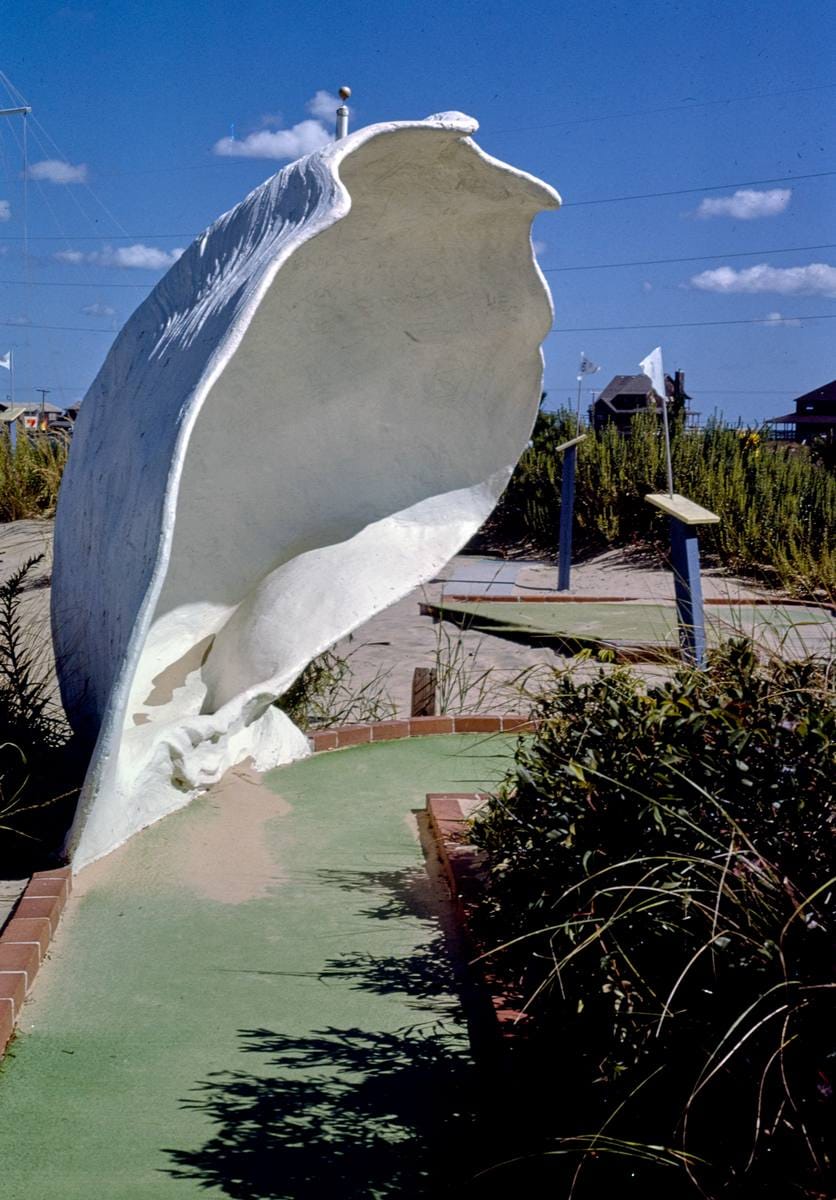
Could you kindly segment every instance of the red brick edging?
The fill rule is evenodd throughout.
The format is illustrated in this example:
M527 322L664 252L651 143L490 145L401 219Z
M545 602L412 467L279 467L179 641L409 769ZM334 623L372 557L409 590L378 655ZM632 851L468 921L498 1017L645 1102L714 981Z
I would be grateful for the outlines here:
M470 915L474 902L485 884L484 853L468 841L469 821L474 810L486 797L481 793L427 793L426 806L430 827L447 880L462 932L470 951L478 960L476 969L489 999L500 1037L506 1045L513 1045L514 1039L523 1032L528 1016L521 1008L521 998L508 994L506 986L494 974L489 959L478 958L485 949L474 935Z
M490 733L503 732L522 733L535 731L536 723L527 716L519 714L500 714L496 715L445 716L419 717L345 726L334 729L314 732L309 739L315 752L339 749L357 745L410 737L457 733Z
M36 873L26 887L0 937L0 1059L13 1033L24 1002L53 937L71 889L71 868L65 867ZM407 737L460 733L531 732L536 724L521 714L485 715L424 717L345 726L315 733L310 738L312 749L316 752Z
M71 868L65 867L34 874L13 911L12 916L0 934L0 1058L13 1032L24 1002L54 934L71 889Z

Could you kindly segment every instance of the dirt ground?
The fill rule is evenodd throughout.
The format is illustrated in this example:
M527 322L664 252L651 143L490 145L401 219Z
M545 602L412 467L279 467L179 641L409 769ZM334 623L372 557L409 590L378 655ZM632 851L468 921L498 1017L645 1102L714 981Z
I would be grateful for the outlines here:
M518 703L514 686L521 672L563 661L549 649L529 647L486 634L459 630L446 623L436 624L418 611L421 601L437 602L443 594L483 590L460 582L486 561L484 556L456 556L436 578L375 617L336 646L338 654L349 656L353 687L363 687L379 675L398 715L409 713L413 670L419 666L436 667L447 706L452 711L513 709ZM49 632L49 579L52 545L52 522L29 520L0 525L0 578L6 578L30 556L41 554L45 557L33 570L21 612L28 639L37 647L42 672L55 679ZM672 573L615 549L586 560L572 569L572 595L595 597L622 596L648 600L674 599ZM513 595L556 592L556 568L552 563L533 561L515 562L516 578L510 588ZM744 599L764 595L756 587L709 569L702 576L705 597ZM651 679L664 673L664 668L649 666L641 668Z

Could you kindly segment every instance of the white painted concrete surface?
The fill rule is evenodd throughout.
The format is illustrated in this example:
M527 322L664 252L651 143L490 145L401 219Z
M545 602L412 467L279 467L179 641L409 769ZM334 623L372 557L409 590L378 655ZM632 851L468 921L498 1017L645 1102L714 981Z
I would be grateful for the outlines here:
M60 688L71 723L95 748L69 844L76 869L117 847L134 832L179 807L247 756L262 770L307 753L304 736L272 705L311 658L437 572L488 516L525 444L537 410L542 374L541 343L552 322L551 299L532 252L529 227L536 212L560 203L547 185L484 154L469 138L477 123L459 113L447 113L419 121L370 126L278 172L196 240L124 326L82 406L57 513L52 615Z

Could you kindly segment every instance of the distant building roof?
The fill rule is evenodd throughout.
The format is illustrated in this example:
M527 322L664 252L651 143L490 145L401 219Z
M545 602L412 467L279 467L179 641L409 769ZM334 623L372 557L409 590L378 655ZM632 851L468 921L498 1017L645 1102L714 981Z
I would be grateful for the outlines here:
M836 414L833 415L823 414L791 412L780 416L766 419L765 424L772 424L790 423L798 425L813 425L817 426L826 425L836 425Z
M796 406L797 404L815 403L825 401L836 402L836 379L819 388L809 392L795 399Z
M652 384L648 376L641 374L635 375L616 375L599 395L598 399L607 402L620 395L632 395L648 397L653 390Z

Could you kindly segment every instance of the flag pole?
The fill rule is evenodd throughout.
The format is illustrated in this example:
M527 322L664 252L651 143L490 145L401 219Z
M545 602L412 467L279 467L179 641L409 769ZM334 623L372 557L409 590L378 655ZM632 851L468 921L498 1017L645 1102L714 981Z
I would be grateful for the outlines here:
M665 380L662 363L661 348L657 348L639 364L643 373L649 377L655 394L661 396L666 458L667 494L649 494L645 499L665 513L670 518L671 560L674 581L680 649L683 659L703 669L708 661L700 565L698 528L700 524L718 523L720 517L673 492L672 461Z
M570 590L577 455L578 446L585 436L581 431L581 409L582 381L585 374L596 372L599 368L581 352L581 356L577 378L578 386L575 436L556 449L563 452L559 533L557 590L561 592Z
M16 451L17 441L17 433L16 418L14 414L15 398L14 349L9 350L10 372L10 393L12 417L9 427L10 446L13 453Z

